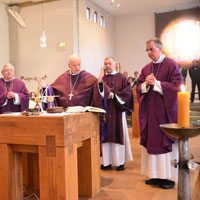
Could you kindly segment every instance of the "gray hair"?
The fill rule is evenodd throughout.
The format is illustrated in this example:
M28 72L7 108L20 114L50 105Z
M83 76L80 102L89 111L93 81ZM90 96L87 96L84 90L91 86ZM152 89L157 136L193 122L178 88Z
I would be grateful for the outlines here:
M149 40L145 43L148 44L152 42L154 42L157 48L158 48L162 49L163 47L163 45L161 41L157 38L153 38Z
M116 65L116 63L117 63L114 57L110 56L111 57L106 57L104 60L104 61L110 59L112 59Z
M6 66L10 66L13 67L14 70L14 66L10 63L7 63L3 65L2 68L1 72L5 71L4 70L5 65Z

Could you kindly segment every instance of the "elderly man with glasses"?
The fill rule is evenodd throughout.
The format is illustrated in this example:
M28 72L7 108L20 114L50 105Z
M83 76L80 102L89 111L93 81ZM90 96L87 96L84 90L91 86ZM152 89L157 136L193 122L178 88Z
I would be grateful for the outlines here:
M165 134L159 126L160 124L173 123L177 123L177 93L180 89L180 85L184 82L177 64L171 59L165 56L162 51L162 44L160 40L156 38L146 41L146 51L149 57L152 61L143 68L138 79L137 92L139 103L140 136L140 143L142 146L142 156L141 173L149 177L150 179L145 181L146 184L155 185L164 189L168 189L173 188L177 179L178 171L172 166L171 161L178 158L178 148L175 139Z
M28 108L29 102L29 93L24 83L20 80L14 77L14 66L9 63L8 63L4 65L2 71L1 71L3 76L0 80L0 114L7 112L18 112L23 111Z

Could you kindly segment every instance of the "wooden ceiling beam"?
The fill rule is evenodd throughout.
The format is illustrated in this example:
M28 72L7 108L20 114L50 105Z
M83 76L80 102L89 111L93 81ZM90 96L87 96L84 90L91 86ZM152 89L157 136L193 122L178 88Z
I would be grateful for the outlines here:
M55 1L60 1L58 0L46 0L42 1L35 1L37 2L30 1L16 4L14 4L20 7L20 8L32 6L44 3L47 3Z

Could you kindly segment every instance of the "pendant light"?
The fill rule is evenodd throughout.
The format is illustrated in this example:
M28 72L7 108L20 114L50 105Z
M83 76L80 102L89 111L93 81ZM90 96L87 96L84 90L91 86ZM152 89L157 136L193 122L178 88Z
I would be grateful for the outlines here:
M44 28L44 17L43 4L43 0L42 3L42 33L40 39L40 47L44 47L43 48L47 47L46 38L46 36Z

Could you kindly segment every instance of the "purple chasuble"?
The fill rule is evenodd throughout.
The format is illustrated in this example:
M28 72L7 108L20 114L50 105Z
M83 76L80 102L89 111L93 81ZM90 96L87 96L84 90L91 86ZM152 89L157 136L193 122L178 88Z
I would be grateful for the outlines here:
M79 73L79 75L71 75L69 71L67 71L58 77L52 85L50 85L55 95L59 95L61 97L56 98L57 105L66 108L69 106L88 106L92 104L93 90L95 85L97 81L96 77L89 73L84 70ZM72 92L73 95L71 101L69 95L69 94ZM70 85L70 75L71 77L71 88Z
M28 108L29 104L29 93L25 85L21 80L17 79L18 78L13 79L13 84L12 81L6 82L5 82L3 78L1 78L0 81L0 114L4 113L5 112L19 112L23 111ZM13 97L12 99L8 99L8 101L6 105L2 107L2 106L5 102L7 98L6 88L7 88L7 91L11 91L18 94L20 99L20 105L14 105L13 101ZM12 87L11 85L12 83ZM6 83L6 86L5 85Z
M159 126L160 124L173 123L177 123L177 94L180 90L180 85L184 83L179 69L175 61L167 57L165 57L162 63L150 63L145 66L142 70L140 76L138 80L137 89L137 94L139 102L139 110L140 132L140 144L144 146L149 154L161 154L166 153L172 151L172 145L174 142L174 138L164 133ZM159 82L160 80L163 95L153 90L153 86L150 86L150 90L146 93L142 94L141 91L141 85L145 80L148 75L153 72Z
M103 101L102 103L102 98L99 93L98 89L96 87L94 98L94 105L97 107L102 107L107 111L106 118L106 125L103 120L103 115L100 116L100 120L101 122L100 126L101 142L105 143L107 142L111 142L120 144L124 144L123 132L122 121L122 112L127 111L132 111L133 109L133 96L130 84L126 78L125 76L120 73L117 73L113 75L112 74L106 75L105 74L103 78L104 88L104 96ZM125 102L125 104L121 105L117 100L115 95L116 95L121 98L121 100ZM114 93L114 98L112 99L108 99L109 94L110 92ZM102 139L103 136L103 141Z

